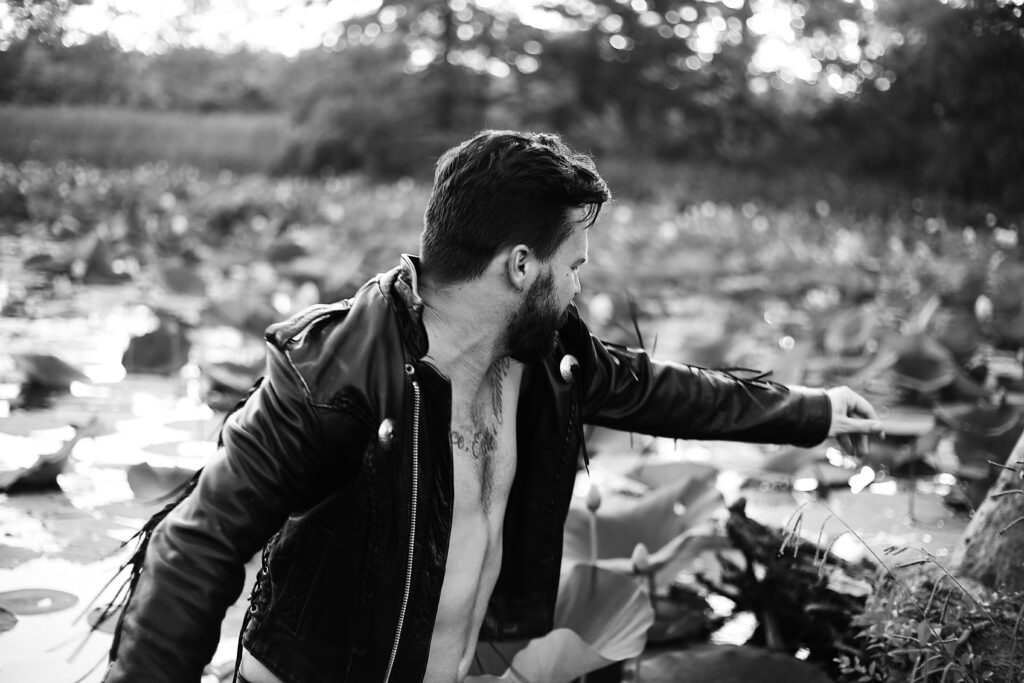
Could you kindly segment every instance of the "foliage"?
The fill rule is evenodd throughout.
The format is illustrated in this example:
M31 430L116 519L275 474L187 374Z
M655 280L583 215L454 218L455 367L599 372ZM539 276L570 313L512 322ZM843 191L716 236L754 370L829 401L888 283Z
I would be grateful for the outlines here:
M79 159L103 166L120 168L156 161L178 165L191 165L215 171L225 169L245 172L270 170L287 148L288 122L278 114L245 114L229 112L202 115L197 113L146 111L107 107L84 107L62 108L0 106L0 126L5 133L0 139L0 158L15 162L29 159L52 162Z
M181 47L161 53L149 54L125 51L109 37L99 34L80 44L56 45L26 38L11 44L6 50L0 49L0 102L42 105L79 105L86 104L183 111L265 111L285 108L292 94L290 64L284 56L240 50L229 53L219 53L208 49Z
M196 111L273 110L289 114L295 123L291 153L282 160L282 170L306 172L357 167L388 178L420 171L450 143L481 127L556 129L579 146L603 154L623 154L663 160L711 160L765 169L796 164L893 176L915 188L1020 208L1019 180L1024 176L1024 136L1016 122L1024 115L1020 63L1024 53L1022 8L1018 0L884 0L870 4L831 0L765 3L700 0L684 4L654 0L539 3L562 26L544 31L523 21L509 3L468 0L389 0L368 14L325 29L324 47L291 58L242 50L224 54L198 48L173 47L155 55L126 52L103 35L79 45L60 45L61 22L70 0L7 1L7 12L29 28L0 39L0 101L34 104L96 104ZM803 54L801 66L770 65L761 50L778 39L773 30Z
M68 13L74 5L90 4L91 0L3 0L2 5L11 21L0 24L0 50L3 44L12 40L36 40L47 43L58 43L63 35L64 23Z
M1006 0L972 0L960 3L941 3L930 0L902 1L884 4L884 21L904 37L879 60L877 69L889 76L883 89L868 87L857 102L844 103L826 119L837 124L838 136L832 141L859 139L852 158L861 169L898 175L921 187L971 199L990 199L1011 208L1023 206L1019 185L1024 176L1024 140L1019 123L1024 117L1024 76L1018 66L1024 61L1024 13L1019 3Z
M328 83L314 83L310 90L297 96L293 119L294 127L287 153L279 165L281 169L309 173L329 169L339 171L362 169L377 177L395 177L430 174L436 157L474 129L464 126L457 132L437 127L429 106L432 95L444 87L435 70L406 74L403 51L395 47L356 47L325 60L334 76ZM468 89L486 86L485 81L474 74L461 72L454 75ZM465 100L459 110L474 106L472 98ZM409 106L422 101L425 106Z
M1015 680L1024 665L1024 637L1019 632L1019 618L1024 605L1021 595L1003 595L963 578L955 580L933 563L906 562L884 573L862 612L854 618L855 634L846 653L838 660L842 683L892 682L917 681L924 683L955 681L966 683ZM889 555L898 555L907 548L889 548Z

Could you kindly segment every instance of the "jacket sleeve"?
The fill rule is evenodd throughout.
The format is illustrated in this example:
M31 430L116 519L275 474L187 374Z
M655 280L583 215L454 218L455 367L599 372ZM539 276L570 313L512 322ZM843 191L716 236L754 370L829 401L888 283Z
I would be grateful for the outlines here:
M148 546L140 579L122 620L120 639L107 672L106 683L165 681L175 683L198 682L217 647L226 609L237 600L244 584L244 565L282 525L287 517L311 505L324 486L335 484L358 466L367 431L363 423L331 407L314 403L305 384L285 354L271 346L266 378L243 406L226 421L222 435L222 447L204 469L194 490L156 527Z
M671 438L706 439L765 443L782 443L810 447L826 439L831 423L831 402L823 390L781 385L771 382L738 378L731 373L675 363L653 361L644 350L627 348L595 339L574 311L565 330L578 343L571 346L580 352L583 422L625 431L632 431Z

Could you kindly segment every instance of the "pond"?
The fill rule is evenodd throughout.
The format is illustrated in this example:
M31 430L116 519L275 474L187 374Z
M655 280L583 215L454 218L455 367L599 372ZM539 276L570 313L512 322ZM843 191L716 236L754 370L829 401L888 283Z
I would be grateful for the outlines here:
M32 309L0 318L0 473L30 466L41 455L57 452L82 429L66 467L58 477L59 491L0 495L0 592L33 589L37 609L15 615L18 623L0 637L0 679L98 682L111 637L102 630L88 637L90 604L128 554L121 545L161 503L153 499L167 480L199 468L215 452L215 439L223 414L207 406L202 368L227 361L245 364L258 361L264 351L260 340L227 327L204 325L191 329L186 364L166 375L126 373L121 361L130 340L160 325L154 309L173 306L176 311L197 311L202 303L184 296L173 301L142 284L99 285L43 284L15 270L21 255L9 242L4 245L4 288L37 287L48 294L30 298ZM802 533L810 539L833 542L832 552L851 559L901 543L926 549L938 558L946 558L968 521L944 503L944 496L955 483L948 475L907 476L896 479L863 469L826 445L808 452L792 453L779 447L710 442L684 442L608 433L595 435L592 446L594 480L641 465L643 461L705 463L720 469L716 483L727 501L744 496L750 518L781 528L802 511ZM55 355L83 372L85 378L31 411L17 407L21 369L16 359L40 353ZM214 662L222 672L233 660L238 630L249 586L224 623L222 643ZM672 353L671 339L686 335L679 322L668 322L661 344ZM709 307L697 300L678 304L690 319ZM248 577L251 582L255 568L250 562Z

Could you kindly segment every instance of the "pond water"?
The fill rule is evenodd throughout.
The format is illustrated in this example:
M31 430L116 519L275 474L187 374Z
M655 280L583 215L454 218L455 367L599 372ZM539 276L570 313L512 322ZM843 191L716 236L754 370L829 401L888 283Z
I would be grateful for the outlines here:
M0 635L0 681L98 682L111 636L100 631L87 638L89 604L128 554L121 545L160 504L139 498L128 481L128 468L144 463L165 472L196 470L214 453L216 435L222 416L202 403L199 367L206 362L249 361L263 353L260 341L227 328L203 327L193 332L188 364L168 376L126 374L120 361L130 338L154 327L153 306L173 304L181 311L199 302L169 301L138 285L82 286L64 284L56 296L37 298L27 315L0 317L0 473L29 466L41 455L56 452L86 424L91 434L77 442L65 471L57 477L60 491L0 496L0 592L40 588L74 595L75 605L56 612L18 615L13 629ZM947 557L968 519L944 506L943 495L950 482L939 477L890 479L867 476L858 468L829 464L823 445L813 471L804 468L785 474L765 474L760 464L780 454L778 448L736 444L657 441L620 435L600 440L594 461L613 470L635 465L642 450L663 458L710 463L722 470L718 481L727 499L746 496L748 515L767 525L782 526L802 509L802 532L813 540L838 538L832 551L852 558L893 545L921 546L940 558ZM20 374L14 358L29 353L50 353L81 369L89 381L72 383L70 393L55 397L45 408L24 411L15 407ZM232 660L247 588L225 622L222 643L213 663L227 667ZM822 497L808 482L835 481L837 477L846 483ZM23 285L8 277L5 287ZM250 582L256 567L248 566Z

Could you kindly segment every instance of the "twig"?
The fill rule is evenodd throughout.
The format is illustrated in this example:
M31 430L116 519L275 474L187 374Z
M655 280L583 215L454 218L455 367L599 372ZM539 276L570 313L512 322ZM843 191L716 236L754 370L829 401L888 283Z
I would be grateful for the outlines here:
M992 494L991 493L990 498L997 498L1013 494L1024 494L1024 489L1012 489Z
M916 549L923 554L951 580L964 594L968 596L971 600L999 631L1001 628L991 615L985 606L970 593L931 553L926 550L920 548ZM1024 520L1024 516L1020 519Z
M1024 522L1024 516L1021 516L1011 522L1004 527L999 531L998 530L998 535L1003 535L1011 528L1015 525L1021 522Z

